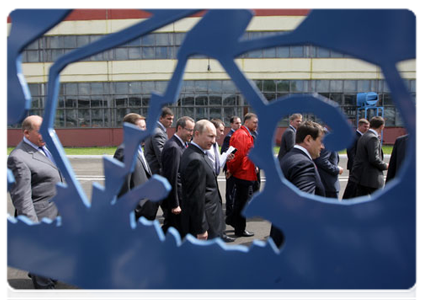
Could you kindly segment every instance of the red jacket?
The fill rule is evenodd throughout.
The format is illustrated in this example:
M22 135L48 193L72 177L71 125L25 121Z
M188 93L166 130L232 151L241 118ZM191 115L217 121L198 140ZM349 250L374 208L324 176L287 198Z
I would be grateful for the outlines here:
M254 146L254 142L253 138L245 126L241 126L241 128L234 132L230 140L230 145L237 149L234 159L227 162L227 166L230 173L236 178L251 181L257 181L256 169L252 161L248 157L249 150Z

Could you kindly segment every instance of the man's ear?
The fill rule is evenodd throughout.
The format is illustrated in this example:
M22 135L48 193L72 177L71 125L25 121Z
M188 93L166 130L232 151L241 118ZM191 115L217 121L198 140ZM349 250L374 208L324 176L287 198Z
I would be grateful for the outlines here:
M310 144L312 138L311 135L307 135L304 139L304 143L308 145L309 144Z

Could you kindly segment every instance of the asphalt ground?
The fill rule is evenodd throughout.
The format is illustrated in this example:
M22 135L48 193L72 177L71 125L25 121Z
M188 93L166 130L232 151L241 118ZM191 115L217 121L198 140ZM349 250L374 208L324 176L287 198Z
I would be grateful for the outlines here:
M101 156L68 156L69 160L80 183L89 200L91 199L92 187L94 182L104 185L103 165ZM236 238L235 242L228 245L242 245L249 246L253 240L260 240L264 241L268 238L271 226L269 222L260 218L251 218L247 220L247 230L256 234L252 237L242 237ZM14 289L32 289L33 285L26 271L8 267L7 274L9 285ZM340 194L342 197L348 178L349 171L345 168L347 160L346 155L340 155L340 166L344 168L344 173L339 176L341 189ZM218 183L220 192L223 198L224 206L225 208L225 201L224 197L226 189L226 180L223 174L218 177ZM73 289L77 288L64 283L58 282L56 289ZM14 212L14 208L8 194L8 206L7 204L8 214L13 216ZM231 226L227 225L225 231L228 236L234 237L234 230ZM156 218L161 224L163 221L162 212L160 208ZM266 182L265 174L261 173L261 177L262 183L262 188ZM389 162L390 155L385 155L385 161Z

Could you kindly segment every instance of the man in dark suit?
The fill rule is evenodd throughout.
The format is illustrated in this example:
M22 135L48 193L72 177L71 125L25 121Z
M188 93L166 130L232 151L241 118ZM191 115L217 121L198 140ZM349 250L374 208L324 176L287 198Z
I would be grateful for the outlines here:
M134 188L147 182L152 175L150 168L145 158L141 145L139 147L134 171L128 175L118 195L118 199L119 198L130 190ZM158 209L158 205L157 202L153 202L146 199L142 199L139 203L135 209L135 215L137 219L143 216L149 220L154 220ZM134 113L130 113L125 116L122 123L129 123L134 125L145 131L146 127L145 117ZM124 144L120 144L114 153L114 158L122 162L123 162L124 158Z
M307 193L316 195L325 196L325 191L315 164L314 165L313 159L319 158L321 150L324 148L322 141L324 134L323 127L313 121L306 121L299 126L296 133L296 143L291 151L286 154L280 162L281 169L285 178L296 186L300 190ZM277 228L272 225L270 236L278 247L281 247L284 241L283 233Z
M184 116L177 120L176 125L176 132L165 144L163 149L161 158L162 160L162 176L168 180L172 188L167 198L163 200L162 207L164 214L164 222L162 228L165 234L170 226L174 227L179 231L181 231L181 222L180 218L182 198L182 187L180 178L179 169L181 158L184 151L187 147L192 138L195 124L194 120L190 117Z
M370 128L359 140L357 144L357 148L353 166L350 175L350 179L357 184L355 197L368 195L380 188L384 187L384 180L383 171L388 169L388 165L383 161L383 157L380 139L378 138L384 128L385 122L383 118L379 116L371 118L370 123Z
M217 179L213 166L206 153L216 141L216 130L214 125L208 120L201 120L196 123L194 130L194 136L193 140L182 155L180 166L180 173L182 185L182 195L183 199L182 206L182 223L183 233L189 233L201 240L211 239L222 236L223 228L223 220L222 201L218 186Z
M227 171L227 167L225 163L224 170L224 171L226 175L226 190L225 194L226 204L226 217L230 216L231 215L233 211L234 195L234 182L233 178L229 172ZM234 116L230 118L230 124L231 128L227 135L225 136L221 149L221 153L223 153L227 151L229 147L230 139L233 133L241 127L241 120L238 116Z
M314 160L315 164L316 165L323 185L325 190L325 196L329 198L338 198L339 196L340 185L338 175L342 175L344 169L340 166L338 166L339 160L339 154L334 151L330 151L326 149L322 149L319 157Z
M55 204L50 200L56 195L56 184L63 181L61 174L54 162L51 154L46 147L39 130L42 123L42 117L33 115L26 118L22 123L23 139L18 145L10 154L7 161L7 166L12 171L15 178L15 182L10 191L11 199L16 210L15 215L26 217L36 224L45 218L53 220L59 215L58 210ZM32 274L29 274L36 289L55 289L55 281L51 279Z
M389 163L389 167L387 173L386 179L386 183L394 178L397 174L397 173L401 166L406 154L406 150L409 134L398 137L396 140L392 151L392 152Z
M359 120L358 125L356 132L356 137L354 142L351 146L351 147L347 149L347 155L348 159L347 164L347 168L351 174L352 167L353 165L356 152L357 143L359 139L362 135L368 131L369 127L369 122L368 120L363 118ZM343 199L349 199L354 197L355 196L356 188L356 184L349 178L343 195Z
M286 130L284 132L281 138L280 150L279 151L278 156L278 160L281 161L281 160L286 153L287 153L294 147L295 143L295 139L296 131L299 125L301 124L302 120L302 115L298 113L291 115L289 119L290 124Z
M168 139L167 130L173 123L174 115L171 109L166 107L162 109L162 111L159 120L152 136L147 139L144 146L145 152L145 156L153 174L161 174L161 167L162 169L161 160L161 155L164 145Z

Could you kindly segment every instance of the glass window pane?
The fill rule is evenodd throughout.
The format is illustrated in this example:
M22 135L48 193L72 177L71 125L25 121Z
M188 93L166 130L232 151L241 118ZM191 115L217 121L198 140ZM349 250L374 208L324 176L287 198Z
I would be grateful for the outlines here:
M55 123L54 125L56 129L57 128L64 127L65 125L64 115L64 111L62 110L56 110Z
M281 81L277 81L276 84L278 93L279 92L289 92L290 90L290 82L287 80L283 80Z
M154 47L142 47L142 55L143 59L154 59L155 55L155 52Z
M209 81L208 91L211 93L220 93L222 90L222 81L218 80L213 80Z
M276 50L276 57L281 58L288 58L289 56L289 47L277 47Z
M71 98L66 98L65 102L65 106L68 108L76 108L77 105L75 104L77 103L76 100L77 99Z
M150 94L154 89L155 91L155 85L153 81L144 81L146 82L142 82L142 90L143 94Z
M75 109L71 109L73 110L65 110L65 115L66 119L65 123L65 127L77 127L77 110Z
M291 82L291 93L300 92L304 92L304 81L300 80L294 80L292 81Z
M136 48L130 47L132 48L128 48L128 58L131 59L141 59L142 57L141 52L141 48Z
M179 45L178 46L182 44L183 40L185 37L185 33L176 33L174 34L175 40L175 45Z
M78 110L78 118L79 126L82 127L90 127L90 110L82 109L84 110Z
M264 95L264 96L268 101L272 101L272 100L276 99L276 93L270 93L266 92L262 94Z
M331 80L330 83L330 91L335 92L342 92L343 90L343 81L341 80Z
M357 92L368 92L372 91L370 85L370 80L358 80L357 83Z
M68 36L64 36L64 48L73 49L77 47L77 43L76 36L74 35L70 35Z
M235 92L233 93L237 92L237 89L234 83L232 82L234 81L229 80L226 80L222 81L222 91L225 92Z
M378 102L377 104L378 106L382 104L382 102L384 106L387 105L392 105L394 104L392 98L391 99L391 94L387 93L386 93L384 94L383 95L383 102L381 101ZM382 100L381 98L380 101L381 99Z
M78 102L78 108L90 108L90 98L88 97L79 97Z
M270 48L268 49L263 49L263 57L266 58L275 58L276 56L276 48Z
M127 60L128 58L128 49L126 48L116 48L115 50L114 57L118 60Z
M194 81L195 87L195 92L207 92L208 90L208 81L200 80L196 80L198 81Z
M385 126L395 126L395 119L396 115L395 108L392 106L385 106L384 111Z
M142 37L142 42L141 40L142 46L154 46L155 44L155 34L149 34L147 35Z
M219 119L221 119L222 118L221 113L221 109L220 107L218 108L210 108L210 119L214 118Z
M169 34L167 33L157 33L156 36L156 45L161 46L166 46L170 45L169 38Z
M209 96L209 99L210 105L217 106L219 106L219 108L222 104L222 96L218 95L213 95Z
M262 50L258 50L254 51L251 51L246 53L246 57L251 58L262 58L263 56Z
M103 127L104 125L103 123L104 109L92 109L91 111L91 115L92 127Z
M345 80L344 83L344 92L357 92L357 81L355 80Z
M208 96L206 95L199 95L195 97L195 105L200 106L198 105L203 106L208 105Z
M129 85L129 94L141 94L141 82L129 82L128 87Z
M304 47L302 46L291 46L290 49L290 57L295 58L299 58L304 57Z
M195 121L197 121L201 119L209 119L207 112L208 109L206 108L196 108L195 111L196 112L195 117Z
M330 57L333 58L342 58L343 56L343 54L335 51L331 50Z
M149 103L151 96L150 98L150 94L145 95L145 93L142 97L142 106L147 107L148 107Z
M276 82L273 80L264 80L263 83L263 91L268 92L276 92Z
M116 82L115 85L115 94L127 94L129 91L129 83L127 82Z
M118 98L116 99L115 100L115 106L118 107L126 107L127 105L127 98Z
M222 95L223 101L223 105L228 106L235 106L239 105L239 99L238 95L232 94L230 95Z
M78 86L79 95L89 95L90 93L90 84L88 83L79 83Z
M103 83L99 82L101 83L91 83L91 94L96 95L106 94L105 93L103 89Z
M26 56L27 58L27 62L41 62L39 55L41 53L38 51L26 51L27 56Z
M356 94L345 94L344 97L344 103L345 105L349 105L354 106L354 110L356 105L357 104L356 101Z
M194 105L194 95L192 94L184 94L184 96L183 94L181 98L182 100L182 106L190 106Z
M331 93L329 97L332 100L336 102L341 105L342 103L342 93Z
M329 92L329 80L316 80L316 92Z
M156 47L155 50L155 58L158 59L167 59L168 57L168 47Z
M319 58L328 58L330 55L330 51L326 49L318 47L317 48L317 55L315 55Z
M77 47L81 47L86 45L89 44L89 36L78 36L76 37Z
M155 84L155 91L159 93L165 93L166 91L168 82L166 81L156 81Z
M129 106L134 107L140 107L142 102L141 101L141 97L129 97Z

